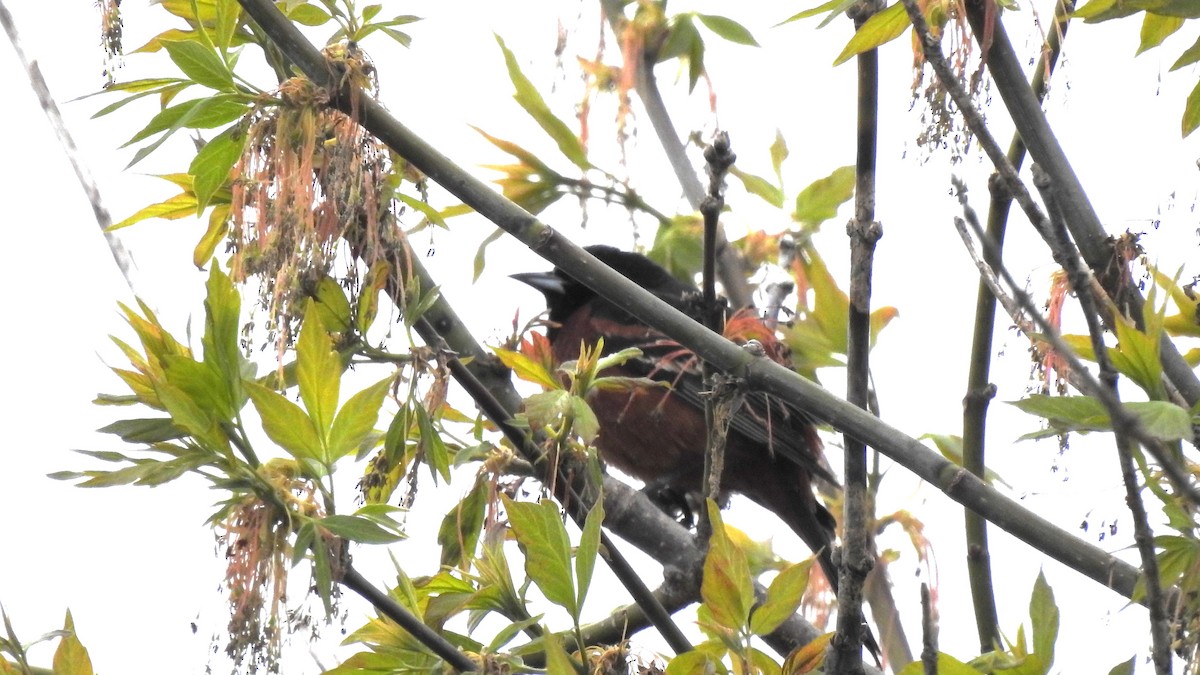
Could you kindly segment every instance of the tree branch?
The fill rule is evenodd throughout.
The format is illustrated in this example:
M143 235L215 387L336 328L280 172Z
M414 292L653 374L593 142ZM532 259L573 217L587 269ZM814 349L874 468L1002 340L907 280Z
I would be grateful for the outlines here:
M996 308L996 298L982 278L978 289L967 387L963 409L963 447L964 467L980 478L985 473L986 424L988 407L996 389L989 381ZM989 651L1000 639L986 524L981 517L969 510L964 510L967 551L967 566L981 652ZM1044 50L1033 72L1031 89L1038 100L1042 100L1047 90L1047 79L1053 73L1069 21L1069 0L1057 0ZM992 268L999 264L1012 197L1004 188L998 174L993 174L989 184L991 198L987 221L987 234L995 246L994 254L986 260ZM1006 156L1016 171L1020 169L1027 151L1019 134L1014 133Z
M792 371L765 358L755 358L626 279L456 165L389 115L380 105L364 96L360 102L361 122L365 128L469 206L528 245L550 263L561 268L611 302L628 309L638 319L673 338L722 371L745 378L747 385L800 407L884 453L959 502L1048 555L1126 597L1131 597L1138 570L1039 517L894 427L849 404ZM329 65L268 0L239 0L246 9L273 34L280 33L280 45L309 77L320 83L330 84ZM455 325L434 322L435 329L456 332ZM336 104L349 107L349 102L339 97Z
M1065 222L1084 259L1097 277L1102 278L1113 256L1109 238L1047 121L1037 98L1030 89L1001 21L987 22L985 6L994 0L967 0L967 17L980 44L990 44L985 56L990 74L1033 160L1042 166L1058 189ZM1191 407L1200 401L1200 379L1180 354L1166 332L1161 335L1160 359L1166 375ZM1144 299L1134 283L1122 283L1120 290L1129 314L1140 327Z
M847 356L847 401L867 411L869 394L870 302L875 246L882 234L881 225L875 219L876 162L878 126L878 51L872 49L857 55L858 75L855 208L854 218L847 225L851 256ZM828 649L829 670L833 673L862 673L863 619L862 613L863 583L874 565L871 534L872 517L867 484L867 447L862 441L847 432L843 443L845 480L843 549L839 570L839 610L837 632ZM850 9L856 30L880 9L880 2L865 0Z

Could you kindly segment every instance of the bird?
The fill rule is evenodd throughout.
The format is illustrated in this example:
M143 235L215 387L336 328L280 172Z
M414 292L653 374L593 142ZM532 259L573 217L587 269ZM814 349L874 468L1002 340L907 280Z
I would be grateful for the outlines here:
M690 496L700 494L707 434L704 412L704 386L697 357L681 345L604 299L560 269L511 275L544 294L548 308L547 336L558 363L578 359L582 342L592 346L602 337L604 355L635 346L643 354L600 374L648 378L671 385L593 392L588 399L601 427L595 443L603 460L661 495ZM831 586L837 591L837 572L832 556L836 521L812 492L813 477L838 485L834 476L821 464L822 446L812 415L760 392L746 392L744 401L731 418L721 479L722 504L731 492L741 494L777 515L813 552ZM699 291L643 255L601 245L585 247L589 253L673 307L696 318L701 304ZM767 356L788 366L788 351L750 309L729 315L724 334L739 343L757 339Z

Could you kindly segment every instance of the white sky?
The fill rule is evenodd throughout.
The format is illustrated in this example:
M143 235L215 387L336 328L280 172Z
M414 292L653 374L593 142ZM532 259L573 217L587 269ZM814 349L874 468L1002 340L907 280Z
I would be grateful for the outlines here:
M103 362L122 363L107 336L131 337L114 304L130 299L76 181L44 119L9 46L0 47L0 81L9 95L5 110L7 159L0 166L11 255L1 278L8 291L2 345L7 363L0 405L8 432L0 449L0 505L7 543L0 548L0 600L25 640L58 627L69 606L98 672L202 672L211 632L222 627L221 564L204 521L218 496L192 480L154 491L134 488L82 490L45 478L52 471L97 467L71 448L122 449L93 430L115 419L114 411L89 405L96 393L122 390ZM873 356L884 419L911 434L958 433L976 281L950 224L949 169L940 157L921 165L913 140L920 127L909 107L910 55L906 38L884 48L878 215L886 232L877 256L875 302L901 308ZM1162 48L1135 59L1135 26L1072 26L1065 68L1049 103L1053 123L1104 221L1115 231L1164 222L1146 241L1168 270L1195 256L1196 140L1179 140L1179 115L1196 71L1167 74L1165 69L1195 36L1176 35ZM401 119L465 167L503 160L465 124L554 155L509 97L511 89L491 32L503 35L537 85L575 86L546 65L554 48L556 11L573 28L579 3L527 2L397 2L394 11L428 17L412 27L413 51L367 42L383 76L383 100ZM777 127L783 129L793 155L785 167L789 198L808 182L852 161L854 65L828 66L851 32L845 20L817 32L814 20L773 30L769 26L807 4L751 10L713 0L687 6L736 18L751 29L766 49L727 47L710 38L709 64L719 98L720 125L730 132L743 169L768 175L767 147ZM141 174L185 170L188 140L124 173L131 152L115 149L141 125L130 116L88 119L107 99L67 102L102 85L97 16L88 3L40 3L10 2L29 57L37 59L116 220L172 193L172 186ZM997 403L989 426L992 462L1027 505L1073 532L1087 518L1093 543L1102 521L1119 523L1118 536L1100 543L1113 551L1130 543L1111 446L1078 441L1061 457L1053 442L1012 444L1033 422ZM1031 551L992 528L1002 628L1011 635L1025 616L1032 580L1043 564L1064 616L1056 670L1102 672L1146 648L1144 612ZM537 298L504 275L547 266L508 240L494 246L484 282L469 285L469 260L490 224L462 221L452 233L438 232L429 266L458 310L472 318L481 340L503 335L518 303L525 318L538 311ZM204 274L191 266L191 249L204 226L194 221L154 221L120 232L139 264L138 290L177 335L198 325ZM950 501L894 469L879 510L909 509L926 522L941 572L942 649L962 658L974 655L974 625L965 584L960 511ZM1019 398L1027 383L1026 346L1000 323L999 401ZM625 221L595 208L587 231L578 229L578 209L566 200L544 216L582 242L611 241ZM1052 267L1016 216L1009 258L1040 292ZM759 537L776 535L785 554L806 555L784 527L740 504L729 519ZM694 98L670 95L680 130L714 128L701 85ZM787 224L731 188L731 226L776 228ZM139 3L126 2L126 47L133 49L166 26ZM647 127L632 160L636 177L667 175ZM819 246L836 271L847 267L842 219L827 224ZM901 602L916 603L915 560L908 548L892 570ZM986 166L970 158L957 170L969 179L977 208L984 208ZM374 580L386 578L386 554L360 551L359 564L381 563ZM1008 19L1010 34L1021 35L1030 24L1028 8ZM1010 129L1001 108L989 113L1006 145ZM119 78L155 75L133 58ZM669 211L676 191L666 184L655 204ZM288 672L317 672L301 653ZM582 36L572 47L587 55L595 48ZM669 67L659 71L666 89L675 75ZM51 651L43 647L33 653L45 664ZM353 605L349 629L360 624Z

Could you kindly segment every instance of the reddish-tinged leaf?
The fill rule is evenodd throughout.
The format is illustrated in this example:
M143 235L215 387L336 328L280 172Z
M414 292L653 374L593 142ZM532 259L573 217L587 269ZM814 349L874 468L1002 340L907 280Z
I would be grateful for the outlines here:
M498 348L494 348L493 351L504 365L512 370L516 376L520 379L537 384L548 390L562 389L562 385L558 380L546 367L546 363L537 361L522 353Z

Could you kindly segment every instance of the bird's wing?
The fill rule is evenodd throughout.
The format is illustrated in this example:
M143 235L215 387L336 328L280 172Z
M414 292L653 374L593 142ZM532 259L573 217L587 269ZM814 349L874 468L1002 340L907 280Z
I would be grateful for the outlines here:
M836 486L839 482L819 461L820 441L815 431L816 420L808 413L777 398L761 392L745 392L743 402L730 421L730 432L783 457L799 465L811 474ZM672 395L703 411L707 393L701 376L699 359L684 347L664 336L650 341L623 339L618 336L609 336L606 340L606 352L635 346L643 352L641 357L625 362L624 368L640 376L672 384Z

